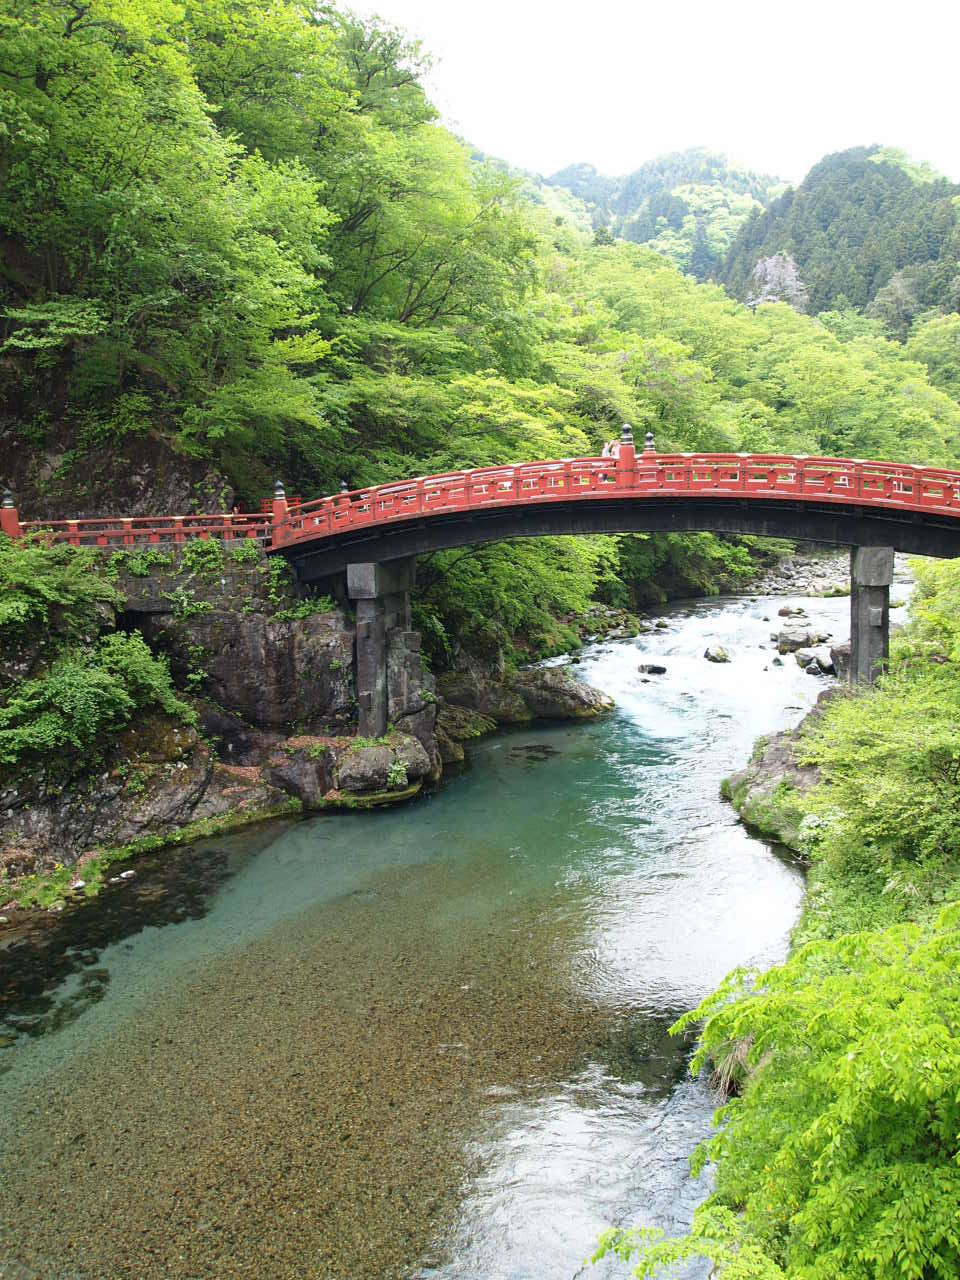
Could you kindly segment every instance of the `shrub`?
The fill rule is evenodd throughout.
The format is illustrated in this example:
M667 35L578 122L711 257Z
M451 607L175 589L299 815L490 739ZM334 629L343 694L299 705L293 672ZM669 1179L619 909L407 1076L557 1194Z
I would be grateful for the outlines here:
M17 542L0 536L0 651L43 639L47 628L62 639L75 639L99 631L104 606L119 607L123 599L115 587L99 574L99 556L96 549L45 544L41 535L34 535Z
M198 538L185 544L180 557L179 572L193 574L199 576L211 576L223 571L223 554L220 542L213 538L206 539Z
M402 759L395 758L388 771L387 778L387 783L389 787L396 789L402 788L408 786L408 777L406 765Z
M256 539L245 538L233 545L231 552L232 559L238 564L259 564L262 557L261 549Z
M105 636L92 651L69 650L57 658L45 675L22 683L0 708L0 765L15 766L32 757L60 752L66 748L87 754L101 749L109 735L123 728L138 710L156 707L189 723L195 723L195 713L175 695L166 661L152 655L139 632Z

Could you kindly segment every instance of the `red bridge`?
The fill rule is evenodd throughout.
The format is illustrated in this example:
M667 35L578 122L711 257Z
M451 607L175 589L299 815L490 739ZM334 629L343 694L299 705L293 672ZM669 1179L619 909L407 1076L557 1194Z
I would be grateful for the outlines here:
M719 532L762 533L857 545L890 545L913 553L946 556L960 555L960 471L840 458L741 454L657 454L649 437L646 449L637 454L626 431L619 457L536 462L447 473L349 491L303 503L287 501L279 482L271 511L258 513L73 519L53 521L19 521L10 493L5 494L0 527L11 536L42 531L53 540L108 548L182 542L195 538L258 538L269 551L282 551L308 580L335 572L358 560L384 561L442 547L536 534L710 529Z
M651 435L637 454L629 426L624 428L618 458L587 458L474 469L385 484L310 501L288 503L278 482L271 510L260 513L107 518L20 522L10 493L3 494L0 529L11 536L41 532L55 541L112 548L181 543L194 538L253 538L289 559L304 582L347 571L350 596L358 602L357 680L362 732L381 733L386 722L385 635L391 626L409 627L409 596L417 553L508 538L565 534L712 531L727 534L757 534L852 546L852 679L870 679L887 650L888 596L894 549L941 557L960 556L960 472L905 464L818 457L730 454L657 454Z

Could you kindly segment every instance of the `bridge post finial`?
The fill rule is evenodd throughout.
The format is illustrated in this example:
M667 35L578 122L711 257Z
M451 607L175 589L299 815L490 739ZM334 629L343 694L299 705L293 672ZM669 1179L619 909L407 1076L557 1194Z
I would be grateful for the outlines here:
M617 456L615 465L616 473L616 483L618 488L631 487L635 484L635 449L632 428L629 423L624 423L622 427L619 452Z
M14 505L14 496L10 489L5 488L0 499L0 532L12 538L19 538L22 533L19 522L18 513Z
M656 454L656 448L654 436L652 432L648 431L645 436L644 443L644 453Z
M275 482L272 512L271 543L276 546L284 540L284 532L282 526L287 514L288 508L283 481L279 479Z

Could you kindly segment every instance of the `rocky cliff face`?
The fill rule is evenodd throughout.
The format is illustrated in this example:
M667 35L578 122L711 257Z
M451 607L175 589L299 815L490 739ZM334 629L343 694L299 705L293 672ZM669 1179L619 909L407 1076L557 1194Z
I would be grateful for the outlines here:
M126 602L121 613L103 624L142 632L152 648L167 655L176 682L198 709L197 731L159 714L131 727L99 759L71 777L40 771L0 787L0 870L16 876L58 863L69 865L99 849L123 847L144 839L170 839L217 824L304 810L371 807L409 799L448 764L464 760L464 743L501 725L546 719L586 719L610 709L612 701L556 667L506 673L499 653L443 678L440 684L422 666L419 633L398 627L387 634L389 732L376 742L357 738L354 675L355 624L348 610L331 600L306 597L278 561L269 562L250 544L238 549L119 556L113 564Z

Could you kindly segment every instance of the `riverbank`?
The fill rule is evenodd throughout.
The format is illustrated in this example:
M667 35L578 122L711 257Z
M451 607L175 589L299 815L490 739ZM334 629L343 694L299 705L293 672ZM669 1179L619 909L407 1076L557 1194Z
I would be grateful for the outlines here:
M893 645L888 670L873 688L834 691L794 730L759 741L749 766L726 780L725 791L745 820L798 851L809 865L807 893L787 961L772 969L732 973L716 992L675 1024L675 1033L702 1024L695 1071L710 1062L736 1096L717 1116L725 1122L700 1153L715 1166L715 1191L697 1211L689 1234L672 1238L612 1232L603 1245L654 1269L685 1258L708 1258L722 1275L748 1257L756 1275L832 1280L839 1274L859 1280L952 1276L960 1272L960 1251L953 1228L960 1186L957 1164L957 1098L960 1094L960 851L953 814L960 799L956 762L960 680L956 667L958 575L955 564L917 564L917 591L910 623Z

